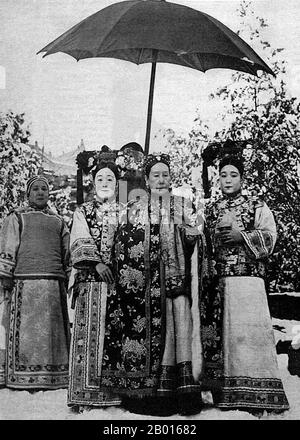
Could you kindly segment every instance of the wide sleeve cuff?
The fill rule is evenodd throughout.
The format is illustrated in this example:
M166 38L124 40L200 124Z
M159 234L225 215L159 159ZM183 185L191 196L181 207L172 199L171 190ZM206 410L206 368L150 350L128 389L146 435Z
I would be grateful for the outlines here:
M73 267L78 269L80 268L84 268L88 266L93 266L97 264L101 261L100 255L95 244L94 240L87 238L81 238L73 242L71 248L71 255L72 263Z
M0 240L0 277L5 277L12 278L15 270L16 262L17 251L19 246L19 222L17 217L15 213L12 213L5 218L1 229Z
M254 230L249 232L241 231L243 237L248 248L256 259L260 259L268 257L271 254L274 247L274 241L273 236L270 232L266 231L258 230Z
M0 257L0 277L5 277L12 278L13 276L14 271L15 267L15 262L10 258L8 256L3 253L2 253Z

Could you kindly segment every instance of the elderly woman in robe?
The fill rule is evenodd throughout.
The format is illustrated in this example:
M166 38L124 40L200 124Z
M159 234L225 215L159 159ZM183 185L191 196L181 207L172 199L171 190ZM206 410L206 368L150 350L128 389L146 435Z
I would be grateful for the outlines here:
M9 214L4 221L0 237L0 272L2 295L6 300L2 305L6 304L5 322L1 329L5 339L6 363L2 362L2 374L0 378L4 386L11 388L29 390L66 388L68 384L68 368L69 328L65 285L67 278L69 259L69 232L62 218L55 213L48 207L49 185L45 177L39 175L31 178L27 183L28 206L16 210Z
M201 412L202 403L200 386L193 376L192 353L192 333L190 271L190 257L199 235L199 230L193 223L191 205L181 197L172 196L170 185L170 164L168 155L150 155L146 158L144 167L148 192L136 200L129 202L121 217L121 222L116 234L114 253L114 272L116 283L116 294L112 299L114 303L104 345L106 352L105 365L102 370L101 388L122 395L122 404L132 412L160 416L176 414L192 414Z
M202 294L201 303L201 330L205 368L202 380L213 392L215 405L222 409L243 410L256 413L267 411L281 412L289 408L278 369L274 337L265 287L266 264L276 242L276 226L273 215L265 202L256 197L246 196L241 193L244 168L242 160L235 156L227 155L221 161L219 167L219 178L223 197L209 204L206 215L206 221L211 234L216 273L215 283L211 283Z

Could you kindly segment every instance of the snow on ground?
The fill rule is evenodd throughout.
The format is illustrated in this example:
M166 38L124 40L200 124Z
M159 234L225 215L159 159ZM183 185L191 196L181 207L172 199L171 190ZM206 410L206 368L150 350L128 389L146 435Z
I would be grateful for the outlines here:
M174 416L161 418L134 414L116 407L105 409L93 409L89 411L85 411L81 414L75 414L66 406L67 390L47 391L40 391L32 394L26 391L13 390L4 388L0 390L0 419L3 420L147 420L176 420L180 421L185 420L257 420L257 418L244 411L222 411L213 407L210 393L203 393L203 397L205 406L201 413L193 416ZM287 369L288 357L285 353L277 356L283 384L290 404L290 410L280 415L263 415L260 420L300 420L300 377L291 375ZM273 324L285 328L281 331L275 330L275 341L292 339L292 329L294 325L300 325L299 321L292 321L273 319Z
M273 292L268 295L271 297L273 297L285 295L296 297L300 297L300 292Z

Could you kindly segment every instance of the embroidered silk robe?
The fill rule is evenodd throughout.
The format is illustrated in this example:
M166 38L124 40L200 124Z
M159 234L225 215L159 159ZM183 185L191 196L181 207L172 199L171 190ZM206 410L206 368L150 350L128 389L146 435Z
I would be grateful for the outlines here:
M145 197L138 201L128 205L122 216L122 221L116 234L114 256L115 262L116 292L111 297L110 319L106 329L105 355L103 356L102 385L103 389L112 390L122 395L139 398L146 396L172 396L179 393L200 392L200 386L195 381L192 374L192 331L190 295L190 257L200 232L186 218L182 222L183 212L180 206L182 199L171 196L164 207L159 208Z
M112 251L118 220L119 207L115 202L109 203L101 203L97 201L91 201L81 205L74 213L70 240L72 267L72 303L75 308L71 342L70 363L70 380L68 394L68 405L104 406L119 405L122 400L110 390L103 389L103 384L106 365L110 355L109 346L106 342L109 337L110 326L115 322L118 311L118 307L114 300L116 296L115 284L102 283L94 266L101 262L113 269L112 264Z
M214 279L208 282L200 300L201 314L201 332L205 362L205 367L202 384L213 390L215 404L221 408L270 410L281 411L289 408L278 370L274 336L264 283L267 259L273 250L276 240L276 227L273 215L268 207L263 201L240 194L232 198L225 197L210 205L207 211L206 220L212 237L213 255L216 273ZM219 227L233 225L242 233L243 242L235 245L222 245L218 235Z

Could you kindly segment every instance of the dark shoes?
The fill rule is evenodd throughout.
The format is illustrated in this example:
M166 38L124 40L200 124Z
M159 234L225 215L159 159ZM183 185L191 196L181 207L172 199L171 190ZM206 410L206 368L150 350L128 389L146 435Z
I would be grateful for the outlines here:
M198 414L201 412L203 405L201 395L201 393L186 393L186 394L178 396L177 399L169 397L148 397L140 399L137 399L125 397L123 400L123 408L129 411L137 414L148 415L156 417L169 417L178 414L185 416Z
M123 408L133 413L152 416L157 417L168 417L177 414L177 410L176 403L175 399L167 397L145 397L140 399L134 398L124 397L122 404Z
M157 391L158 396L154 396L137 399L126 397L122 400L124 408L131 412L139 414L163 417L168 417L177 414L186 416L200 413L203 405L201 395L200 385L196 384L192 372L192 361L180 362L176 366L160 365L159 380Z
M180 395L178 395L177 400L177 408L178 414L185 416L194 415L199 414L201 411L203 407L203 403L201 395L201 393L196 392L194 393L187 393Z
M74 413L81 414L85 411L89 411L93 408L91 406L83 405L78 405L74 404L76 405L70 405L70 410Z

